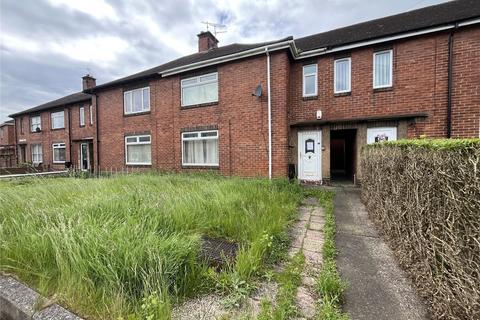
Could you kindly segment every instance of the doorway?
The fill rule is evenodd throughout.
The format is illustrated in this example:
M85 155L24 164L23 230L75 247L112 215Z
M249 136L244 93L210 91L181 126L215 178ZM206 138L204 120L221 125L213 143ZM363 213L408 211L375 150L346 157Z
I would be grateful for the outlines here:
M23 145L19 145L19 163L23 163L27 162L26 155L26 145L22 144Z
M306 131L298 132L298 176L299 180L314 181L321 181L322 178L321 173L321 154L322 156L321 147L321 131L319 130L317 131Z
M80 146L80 169L86 171L86 170L90 170L90 152L89 143L81 143Z
M334 130L330 131L330 169L331 179L337 181L353 181L355 173L355 156L356 134L356 129L349 129L347 130Z

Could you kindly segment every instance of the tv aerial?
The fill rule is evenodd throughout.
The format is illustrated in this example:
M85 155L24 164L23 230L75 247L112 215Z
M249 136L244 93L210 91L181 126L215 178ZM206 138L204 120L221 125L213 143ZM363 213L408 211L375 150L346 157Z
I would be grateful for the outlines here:
M207 32L208 30L209 32L209 27L212 27L213 29L213 33L216 38L217 34L224 33L228 32L225 30L227 26L223 24L208 22L210 21L202 21L201 23L206 25Z

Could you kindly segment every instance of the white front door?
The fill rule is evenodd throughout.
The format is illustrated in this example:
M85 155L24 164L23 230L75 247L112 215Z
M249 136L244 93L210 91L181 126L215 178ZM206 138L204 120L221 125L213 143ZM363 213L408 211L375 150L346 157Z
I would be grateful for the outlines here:
M298 132L298 178L301 180L317 181L321 181L321 158L322 152L321 147L321 129L316 131L306 131Z

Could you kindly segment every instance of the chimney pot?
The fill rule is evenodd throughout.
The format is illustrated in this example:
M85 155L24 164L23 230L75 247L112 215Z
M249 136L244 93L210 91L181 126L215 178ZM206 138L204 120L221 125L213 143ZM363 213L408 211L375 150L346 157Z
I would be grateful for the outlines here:
M82 77L82 82L83 90L89 89L96 86L96 79L89 74L86 74L86 75Z
M199 52L207 51L211 49L219 47L218 46L218 42L219 42L213 34L209 31L202 31L197 35L198 37L198 48Z

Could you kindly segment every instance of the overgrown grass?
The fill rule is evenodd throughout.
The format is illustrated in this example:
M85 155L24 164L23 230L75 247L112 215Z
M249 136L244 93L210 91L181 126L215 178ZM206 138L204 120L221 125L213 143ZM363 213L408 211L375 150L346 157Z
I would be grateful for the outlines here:
M308 190L312 195L317 197L321 205L325 209L324 243L322 250L323 264L316 282L316 290L320 298L318 303L317 312L317 319L322 320L349 320L348 314L342 313L340 307L342 302L344 290L346 289L346 283L342 281L338 272L335 258L337 254L335 243L335 233L336 229L333 211L333 201L334 193L330 192L315 190Z
M296 303L296 296L297 290L301 282L301 274L305 264L305 260L303 252L299 251L287 262L284 270L278 275L277 280L279 286L275 308L269 301L265 300L262 301L261 312L258 317L258 320L279 320L290 319L298 315L298 311Z
M285 241L285 229L295 216L298 204L302 196L301 188L284 180L272 181L254 179L222 178L217 176L161 175L153 173L96 179L31 179L0 183L0 271L14 274L48 296L56 295L59 301L85 316L93 318L169 318L171 306L177 299L220 288L225 291L234 291L248 283L251 278L259 274L266 263L277 256L278 247ZM236 264L219 274L212 273L207 267L198 261L201 234L230 239L239 243L241 247Z

